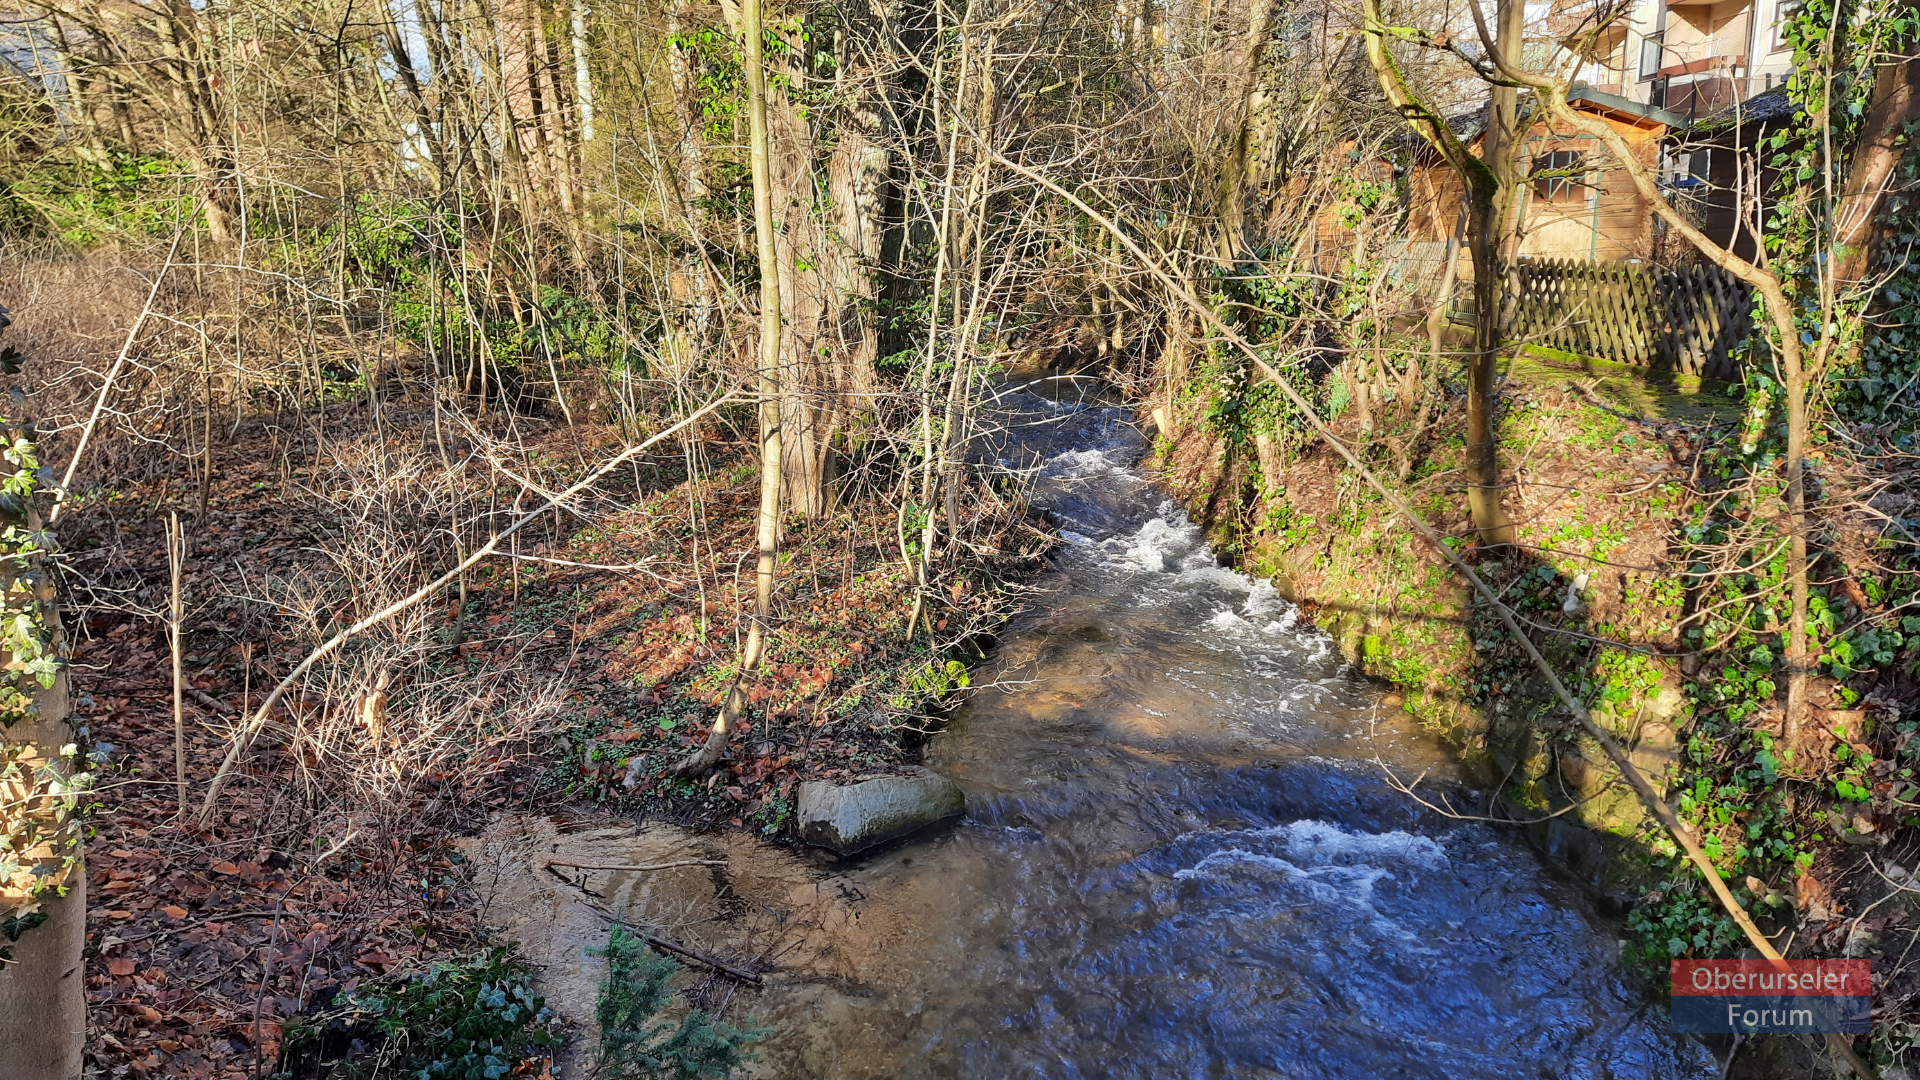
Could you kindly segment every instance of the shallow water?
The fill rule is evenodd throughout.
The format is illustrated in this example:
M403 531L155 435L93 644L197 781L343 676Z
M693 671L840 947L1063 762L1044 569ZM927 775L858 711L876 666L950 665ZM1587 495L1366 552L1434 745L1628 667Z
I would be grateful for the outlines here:
M1550 874L1516 835L1433 816L1381 782L1381 762L1401 773L1449 774L1446 757L1345 667L1331 643L1271 589L1220 565L1197 528L1135 467L1145 445L1121 409L1012 392L1002 402L1011 433L981 452L985 462L1023 471L1067 540L1031 612L1010 626L983 688L929 747L929 764L966 788L970 818L954 829L841 868L841 885L888 901L886 913L837 946L849 980L862 986L849 1013L813 1030L818 1066L839 1077L1693 1077L1717 1072L1705 1048L1666 1033L1664 1015L1621 979L1614 930L1594 915L1581 891Z

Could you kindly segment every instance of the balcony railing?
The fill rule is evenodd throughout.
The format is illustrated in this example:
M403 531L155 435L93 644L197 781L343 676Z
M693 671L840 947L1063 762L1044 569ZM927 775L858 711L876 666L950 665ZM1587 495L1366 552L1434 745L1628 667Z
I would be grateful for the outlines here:
M1695 49L1709 46L1703 43L1681 50L1664 44L1660 35L1651 35L1643 40L1638 74L1643 81L1650 81L1649 104L1683 115L1693 121L1724 110L1770 87L1774 80L1771 74L1759 79L1752 75L1746 56L1737 54L1697 55Z
M1685 116L1690 122L1720 112L1751 96L1751 82L1742 69L1734 68L1727 74L1696 74L1675 80L1675 76L1662 74L1654 78L1650 100L1651 104Z

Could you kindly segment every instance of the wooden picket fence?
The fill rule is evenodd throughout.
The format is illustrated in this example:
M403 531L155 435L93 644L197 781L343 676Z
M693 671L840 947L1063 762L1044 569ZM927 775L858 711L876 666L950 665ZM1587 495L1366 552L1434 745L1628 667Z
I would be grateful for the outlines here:
M1502 315L1503 336L1514 343L1539 345L1617 362L1724 380L1737 380L1741 374L1734 353L1751 332L1752 289L1722 269L1709 265L1664 269L1641 263L1596 262L1551 259L1522 261L1508 269Z

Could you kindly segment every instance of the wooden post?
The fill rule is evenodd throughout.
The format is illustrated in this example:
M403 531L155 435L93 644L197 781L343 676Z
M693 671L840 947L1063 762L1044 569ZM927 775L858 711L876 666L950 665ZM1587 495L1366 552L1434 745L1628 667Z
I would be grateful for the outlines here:
M182 575L185 552L185 543L177 512L169 512L166 528L166 542L170 573L170 585L168 634L171 657L172 705L177 803L176 818L184 817L187 807L187 782L184 737L182 641Z

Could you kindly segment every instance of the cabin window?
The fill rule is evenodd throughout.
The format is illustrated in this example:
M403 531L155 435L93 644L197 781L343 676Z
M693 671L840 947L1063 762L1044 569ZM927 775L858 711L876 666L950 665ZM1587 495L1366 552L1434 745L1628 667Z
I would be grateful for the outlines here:
M1533 164L1534 194L1536 199L1559 203L1585 201L1587 187L1584 168L1586 155L1583 151L1557 150L1536 157Z

